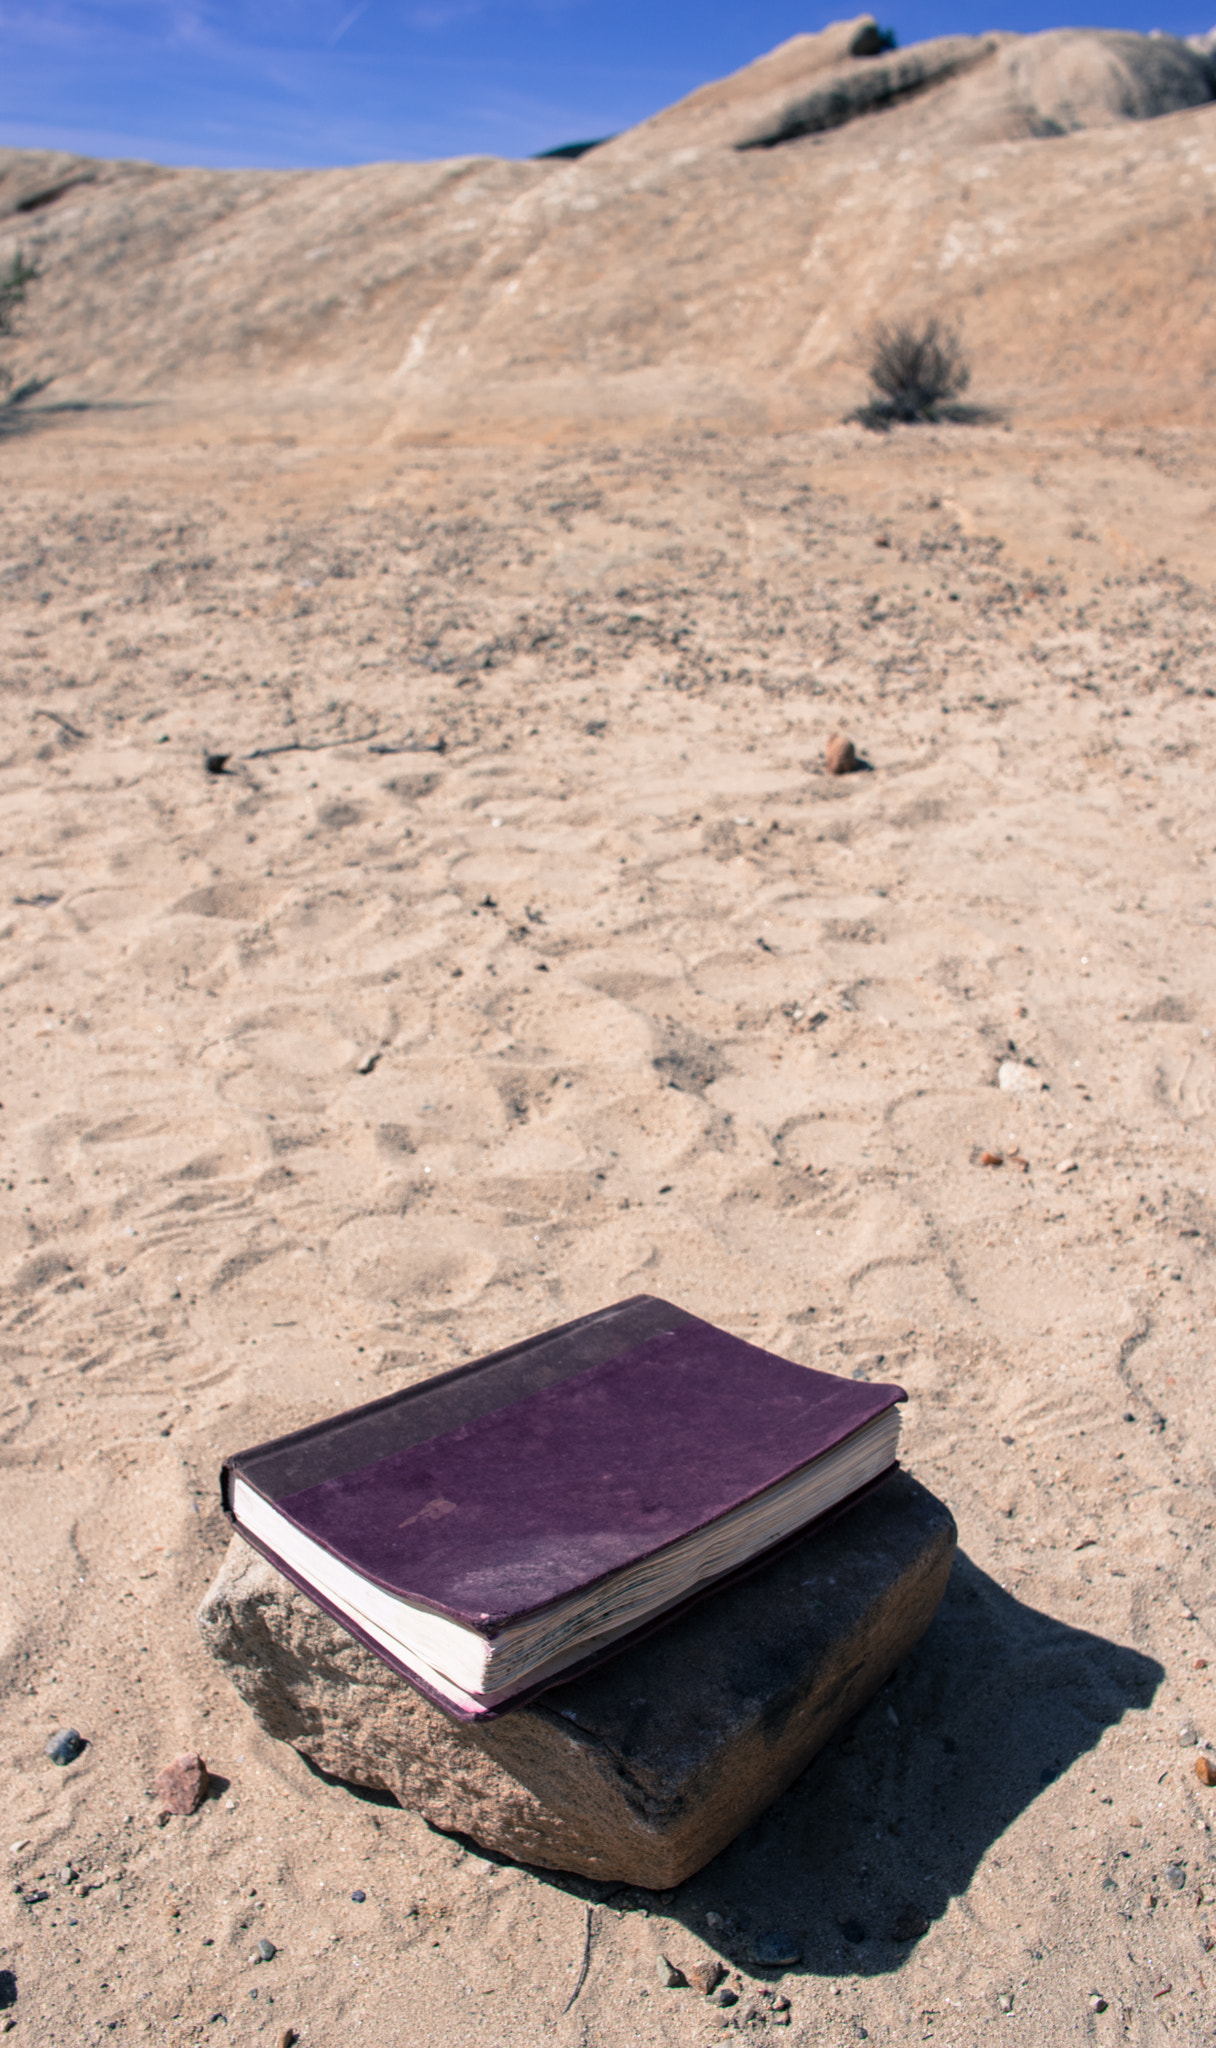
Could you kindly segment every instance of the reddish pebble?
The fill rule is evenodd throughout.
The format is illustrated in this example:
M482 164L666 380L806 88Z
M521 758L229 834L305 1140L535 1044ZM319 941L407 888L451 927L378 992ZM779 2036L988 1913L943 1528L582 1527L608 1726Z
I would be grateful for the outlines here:
M1206 1786L1216 1785L1216 1768L1206 1755L1201 1755L1195 1762L1195 1773L1200 1782Z
M856 771L859 765L853 742L848 737L836 734L829 739L825 751L825 763L828 773L836 776L848 774Z
M709 1997L725 1976L725 1971L716 1957L705 1957L698 1960L685 1968L684 1975L689 1986L702 1995Z
M178 1756L158 1773L154 1782L155 1795L168 1813L185 1816L194 1813L205 1797L210 1783L208 1770L201 1756L195 1753L185 1753Z
M989 1151L983 1151L980 1156L979 1163L985 1167L999 1167L1003 1165L1003 1155L997 1152Z
M1203 1670L1208 1668L1208 1660L1202 1657L1198 1657L1194 1660L1193 1667L1196 1670Z

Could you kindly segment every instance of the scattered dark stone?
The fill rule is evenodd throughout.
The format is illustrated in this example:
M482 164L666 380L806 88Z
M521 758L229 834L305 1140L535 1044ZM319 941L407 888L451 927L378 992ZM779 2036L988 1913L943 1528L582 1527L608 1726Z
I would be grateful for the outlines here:
M287 2027L282 2035L277 2048L295 2048L299 2037L293 2027Z
M353 1902L358 1903L364 1903L366 1899L366 1893L361 1889L354 1889L350 1895Z
M768 1969L789 1966L801 1961L801 1950L797 1942L786 1932L767 1930L754 1936L749 1945L751 1961L760 1967Z
M835 734L829 738L825 751L825 763L828 773L834 776L845 775L856 771L859 764L852 740L840 734Z
M728 2008L738 2003L738 1993L725 1984L714 1993L714 2001L719 2007Z
M1164 1874L1166 1883L1174 1890L1181 1890L1185 1888L1187 1877L1186 1869L1180 1864L1172 1864L1166 1867Z
M195 1812L206 1796L210 1781L206 1764L198 1753L182 1753L158 1773L154 1782L154 1792L162 1807L167 1813L185 1816Z
M838 1923L841 1934L848 1943L858 1946L867 1940L867 1931L864 1925L854 1917L847 1917Z
M74 1762L83 1752L88 1745L85 1739L74 1728L63 1728L55 1733L45 1744L45 1753L52 1762L62 1767Z
M277 1952L275 1944L264 1936L259 1940L257 1951L259 1959L263 1962L268 1962L274 1959Z
M660 1984L667 1989L681 1988L687 1981L685 1974L664 1955L660 1954L656 1959L656 1969Z
M205 772L211 776L219 776L224 774L227 764L231 757L229 754L207 753L204 757L204 764Z
M687 1967L685 1974L688 1983L693 1990L706 1997L711 1995L721 1982L725 1974L723 1966L715 1956L701 1957Z
M897 1943L909 1942L919 1938L929 1931L930 1920L919 1906L909 1902L899 1913L892 1929L892 1937Z

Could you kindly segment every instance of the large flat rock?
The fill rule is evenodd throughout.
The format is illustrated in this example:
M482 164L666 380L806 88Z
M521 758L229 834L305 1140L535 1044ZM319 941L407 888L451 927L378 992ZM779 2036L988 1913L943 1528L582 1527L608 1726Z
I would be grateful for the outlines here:
M910 1476L899 1472L848 1514L601 1668L495 1721L468 1726L450 1720L346 1633L237 1537L198 1615L202 1637L268 1734L289 1743L323 1770L364 1786L387 1790L430 1822L521 1861L656 1888L677 1884L709 1860L794 1780L839 1725L859 1710L925 1630L945 1589L957 1537L947 1508Z

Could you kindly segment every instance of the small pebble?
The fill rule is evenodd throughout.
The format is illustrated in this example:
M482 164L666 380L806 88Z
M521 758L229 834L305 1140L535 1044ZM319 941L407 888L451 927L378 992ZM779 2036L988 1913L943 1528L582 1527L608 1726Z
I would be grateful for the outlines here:
M728 1986L723 1985L714 1995L714 2001L719 2007L728 2008L738 2003L738 1993Z
M762 1968L770 1969L794 1965L801 1960L801 1950L798 1943L785 1931L766 1930L754 1937L749 1945L751 1961Z
M979 1164L984 1167L999 1167L1004 1164L1002 1153L986 1150L980 1154Z
M693 1990L706 1997L710 1996L721 1982L725 1974L723 1967L717 1957L702 1957L690 1964L685 1971L687 1982Z
M928 1916L916 1904L907 1904L897 1918L892 1931L892 1938L897 1942L903 1943L917 1939L928 1932L930 1924Z
M351 1894L351 1900L356 1903L364 1903L366 1899L366 1893L361 1889L354 1889Z
M1216 1767L1206 1755L1201 1755L1195 1762L1195 1773L1202 1785L1209 1786L1216 1785Z
M65 1766L75 1761L83 1752L87 1745L86 1741L74 1728L65 1728L56 1732L45 1744L45 1753L56 1765Z
M170 1814L185 1816L195 1812L206 1796L210 1782L207 1766L198 1753L182 1753L161 1769L154 1781L154 1791L162 1809Z
M207 774L213 776L222 775L231 756L229 754L207 753L204 757L204 767Z
M997 1078L998 1086L1002 1091L1025 1094L1041 1092L1044 1086L1043 1078L1035 1069L1022 1062L1007 1060L1000 1062Z
M656 1958L656 1969L660 1984L665 1988L679 1988L686 1983L685 1974L665 1956L661 1954Z
M1185 1888L1187 1879L1185 1867L1177 1864L1173 1864L1166 1867L1164 1874L1166 1883L1174 1890L1181 1890Z
M299 2038L294 2028L288 2027L282 2035L277 2048L296 2048L296 2044Z
M998 2008L1001 2012L1007 2014L1012 2012L1014 2001L1012 1993L1006 1993L1000 1995L997 2000Z
M257 1950L258 1958L263 1962L268 1962L274 1959L277 1952L275 1943L264 1937L259 1940Z
M1098 2014L1106 2011L1108 2003L1099 1993L1094 1992L1090 1994L1088 2002L1091 2010Z
M58 1877L61 1884L68 1885L72 1883L78 1874L74 1867L69 1863L61 1868L58 1873Z
M1078 1162L1075 1158L1069 1157L1059 1162L1056 1168L1056 1172L1061 1175L1066 1175L1078 1170Z
M828 773L837 777L857 771L859 763L852 740L844 735L836 734L829 738L825 751L825 763Z
M1205 1670L1208 1666L1208 1660L1203 1657L1198 1657L1194 1659L1192 1668L1196 1670Z
M1198 1742L1199 1738L1198 1732L1193 1723L1188 1721L1181 1725L1178 1732L1178 1742L1180 1746L1194 1747Z

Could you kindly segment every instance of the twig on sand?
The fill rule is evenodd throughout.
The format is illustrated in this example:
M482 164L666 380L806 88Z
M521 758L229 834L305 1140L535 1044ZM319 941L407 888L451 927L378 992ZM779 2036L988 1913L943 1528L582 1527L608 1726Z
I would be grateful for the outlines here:
M343 736L326 740L296 740L256 749L240 758L246 760L254 760L293 751L319 751L338 746L362 744L376 737L380 728L372 728L369 732L355 736Z
M59 714L52 710L41 708L32 713L35 718L45 717L53 721L67 734L74 739L83 740L87 738L87 734L77 728Z
M378 755L386 755L433 752L443 754L447 747L446 737L441 734L436 739L420 741L410 740L370 746L369 751Z
M588 1903L585 1907L585 1934L582 1961L576 1981L569 1997L563 2009L563 2016L570 2010L580 1994L587 1977L590 1957L592 1933L592 1908Z

